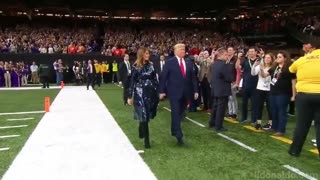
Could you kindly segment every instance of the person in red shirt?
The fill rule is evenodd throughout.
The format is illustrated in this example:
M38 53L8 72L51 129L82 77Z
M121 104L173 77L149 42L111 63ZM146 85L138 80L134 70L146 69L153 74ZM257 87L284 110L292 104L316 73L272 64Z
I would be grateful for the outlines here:
M75 54L76 52L76 48L73 42L68 46L67 52L69 53L67 54Z

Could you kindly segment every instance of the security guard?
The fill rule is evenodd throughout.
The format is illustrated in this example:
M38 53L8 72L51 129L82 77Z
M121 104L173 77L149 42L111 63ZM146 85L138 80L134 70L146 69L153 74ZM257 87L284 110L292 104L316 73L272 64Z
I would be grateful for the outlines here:
M112 67L112 83L113 83L117 82L119 78L118 77L118 64L116 60L113 60Z
M43 87L41 88L49 88L49 66L46 64L40 64L40 66L38 70L41 82L43 83Z
M105 84L109 82L109 75L110 71L109 68L109 64L106 62L102 62L101 69L102 67L103 81Z
M316 132L316 136L317 146L320 154L320 80L320 75L319 71L320 67L320 49L316 49L314 45L310 52L296 61L290 66L289 70L293 73L297 73L297 81L296 88L298 93L296 97L296 106L298 114L297 119L296 126L293 138L293 142L289 150L289 154L293 156L299 156L308 133L310 127L313 120L315 121Z
M99 88L101 85L102 77L100 76L102 76L101 72L102 74L102 68L101 64L99 64L97 60L94 60L94 65L96 70L95 81Z

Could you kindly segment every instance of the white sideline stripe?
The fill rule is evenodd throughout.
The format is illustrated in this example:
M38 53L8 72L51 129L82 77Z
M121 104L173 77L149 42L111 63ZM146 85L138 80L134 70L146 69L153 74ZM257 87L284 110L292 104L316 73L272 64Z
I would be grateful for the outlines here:
M1 180L116 180L121 179L140 180L144 179L153 180L157 179L130 141L99 97L95 91L88 91L82 86L65 86L59 93L51 105L50 113L45 113L20 152L16 157L7 171L3 176Z
M0 151L6 151L10 149L11 148L0 148Z
M192 118L186 117L186 119L195 124L201 127L206 127L206 126L196 121L191 119ZM171 112L171 109L170 109L166 107L162 107L165 109L170 112Z
M121 88L124 88L118 84L114 84L117 86Z
M31 120L35 118L19 118L17 119L7 119L7 121L18 121Z
M305 178L309 180L317 180L317 178L311 176L307 174L306 174L298 169L295 168L289 165L284 165L282 166L289 170Z
M249 146L248 146L241 142L227 136L223 134L219 133L218 134L218 135L236 144L248 150L253 152L257 152L257 150Z
M12 115L27 114L36 114L45 113L45 111L30 111L28 112L16 112L4 113L0 113L0 117L2 115Z
M7 135L5 136L0 136L0 139L10 138L15 137L19 137L21 135Z
M6 129L19 128L27 127L29 125L19 125L15 126L4 126L0 127L0 129Z
M53 87L43 89L40 85L39 87L22 87L6 88L0 88L0 92L2 89L3 91L12 90L18 91L21 90L44 90L57 89L61 89L61 87L59 86L51 86Z
M206 127L206 126L196 121L195 121L188 117L186 117L186 119L201 127Z

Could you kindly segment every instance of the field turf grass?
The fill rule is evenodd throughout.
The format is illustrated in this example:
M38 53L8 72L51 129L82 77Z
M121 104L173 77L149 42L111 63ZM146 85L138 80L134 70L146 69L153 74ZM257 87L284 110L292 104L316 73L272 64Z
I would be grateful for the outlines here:
M300 158L291 157L287 154L289 144L277 140L270 137L272 134L266 132L258 133L244 128L243 126L249 124L234 124L224 121L224 126L230 130L222 134L239 141L257 150L257 152L252 152L217 135L217 133L207 127L209 118L209 115L205 112L187 113L188 117L206 126L205 128L199 126L187 120L182 121L182 128L186 145L181 147L176 145L176 139L170 135L170 112L162 107L170 107L168 101L161 101L158 110L158 116L150 123L151 149L146 150L141 156L155 174L158 179L163 180L197 180L220 179L284 179L288 178L303 179L304 178L284 168L283 165L289 165L302 171L316 178L320 178L320 160L316 154L309 152L310 149L314 149L310 141L315 135L313 128L310 132L302 153ZM143 141L138 138L138 122L133 120L132 106L124 106L122 99L122 89L112 84L99 87L96 91L111 113L137 150L143 149ZM293 130L295 126L295 118L290 118L288 124L286 138L291 139Z
M0 136L17 135L21 136L9 138L0 138L0 148L11 148L6 151L0 151L0 179L8 168L27 140L41 119L44 113L39 114L33 114L11 115L0 115L0 127L8 126L29 125L26 127L21 128L5 129L0 129ZM0 91L0 113L15 112L40 111L44 111L44 97L49 96L52 102L58 93L60 89L45 89L43 90L37 90L5 91ZM22 118L34 118L29 120L9 121L7 119L20 119Z

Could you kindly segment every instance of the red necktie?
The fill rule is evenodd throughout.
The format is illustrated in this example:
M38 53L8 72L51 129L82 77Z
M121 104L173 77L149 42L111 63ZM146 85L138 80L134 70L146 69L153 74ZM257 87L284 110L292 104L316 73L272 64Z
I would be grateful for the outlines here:
M185 73L185 68L184 67L182 58L180 58L180 67L182 74L182 75L184 78L186 74Z

